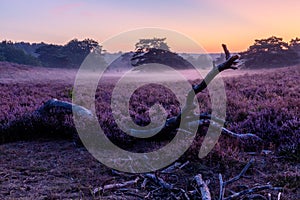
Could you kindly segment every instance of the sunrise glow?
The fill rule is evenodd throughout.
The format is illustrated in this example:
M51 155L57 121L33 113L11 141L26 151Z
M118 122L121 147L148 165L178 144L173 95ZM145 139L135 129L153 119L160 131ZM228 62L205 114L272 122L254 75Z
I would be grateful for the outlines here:
M261 1L257 0L251 1L241 1L231 0L227 1L217 0L204 1L198 0L189 0L139 1L135 0L121 1L116 0L106 1L98 1L94 0L80 1L62 0L44 1L30 0L26 1L10 0L0 0L0 6L1 10L0 15L0 20L1 28L0 39L4 40L53 43L64 44L68 41L74 38L82 39L87 38L92 38L101 43L113 36L125 31L146 27L155 27L177 31L185 35L195 41L204 48L207 52L220 52L221 48L220 44L225 43L229 45L231 50L237 52L245 50L257 39L265 38L274 35L283 38L287 43L290 39L300 36L300 26L298 25L300 17L300 1L294 0L288 0L284 1L274 0ZM193 53L194 49L184 48Z

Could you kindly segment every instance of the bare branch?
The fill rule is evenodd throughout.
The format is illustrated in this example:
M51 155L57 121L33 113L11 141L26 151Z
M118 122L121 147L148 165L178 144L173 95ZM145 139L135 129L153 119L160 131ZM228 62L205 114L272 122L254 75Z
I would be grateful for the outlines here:
M219 183L220 181L219 185L220 183L219 199L219 200L223 200L224 195L225 191L225 185L223 181L222 175L220 173L219 175Z
M237 69L237 68L233 66L236 64L239 57L240 56L236 55L228 58L224 63L220 64L217 66L212 68L211 70L202 81L200 84L193 86L193 89L188 93L186 103L181 113L177 116L174 124L177 129L181 116L186 114L191 111L195 107L193 102L196 94L200 93L202 91L207 88L208 84L221 72L228 69ZM227 53L227 56L229 52L226 46L226 45L223 44L223 47L226 55Z
M254 163L255 159L253 158L252 158L243 169L240 173L240 174L229 180L224 182L224 186L228 185L240 179L246 172L253 163Z
M224 198L224 200L229 200L236 199L241 196L248 194L257 192L268 189L275 189L271 186L273 185L264 185L260 186L257 186L250 189L244 190L240 192L238 192L228 197Z
M153 174L148 173L144 175L146 176L145 177L151 180L156 184L164 188L165 189L169 190L173 189L173 184L170 184L166 182L161 178L158 177Z
M202 196L202 200L211 200L211 195L208 187L204 180L203 181L202 176L203 175L199 174L195 176L194 179L196 181L198 188L200 191Z
M253 158L252 158L243 169L240 173L240 174L227 181L223 181L222 176L223 175L219 174L220 188L219 200L228 200L235 199L244 195L254 193L267 189L277 190L281 190L281 188L274 187L271 185L266 185L258 186L248 189L235 193L228 197L224 198L225 188L228 185L239 180L241 178L242 178L251 165L254 163L255 159ZM256 195L255 193L254 195Z
M129 186L129 185L133 185L137 183L138 182L140 178L138 177L134 180L129 181L122 183L117 183L106 185L103 187L99 187L94 189L93 192L95 194L99 193L97 192L102 192L106 190L110 190L117 189Z
M224 51L226 60L228 60L231 56L231 55L226 45L224 44L222 44L222 47Z
M242 134L238 134L228 130L229 129L227 129L223 127L222 128L222 134L227 135L232 137L237 138L243 141L246 141L253 140L257 142L262 142L263 140L261 138L254 134L250 133Z
M43 115L44 114L49 113L50 110L54 108L60 108L65 110L63 111L70 113L75 112L80 115L83 115L87 117L93 117L93 115L91 111L81 106L64 101L62 101L55 99L50 99L42 106L37 110L34 112L36 112Z

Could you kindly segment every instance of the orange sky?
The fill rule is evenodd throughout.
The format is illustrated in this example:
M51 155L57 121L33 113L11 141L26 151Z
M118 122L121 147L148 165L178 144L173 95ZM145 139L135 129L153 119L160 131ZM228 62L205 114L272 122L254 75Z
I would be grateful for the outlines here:
M87 38L92 38L101 43L111 37L125 31L145 27L156 27L174 30L184 34L202 46L209 52L221 52L221 43L226 43L232 51L241 51L245 50L257 39L265 38L274 35L282 38L286 41L296 37L300 37L300 28L299 24L300 18L300 0L287 0L283 1L275 0L259 0L246 1L236 0L210 0L206 1L202 0L154 0L150 1L130 0L125 1L113 0L108 1L86 0L46 0L42 1L36 0L29 0L25 1L17 0L0 0L0 23L1 27L0 38L2 40L38 42L43 41L49 43L54 43L63 44L74 38L82 39ZM195 51L192 49L186 49L186 51Z

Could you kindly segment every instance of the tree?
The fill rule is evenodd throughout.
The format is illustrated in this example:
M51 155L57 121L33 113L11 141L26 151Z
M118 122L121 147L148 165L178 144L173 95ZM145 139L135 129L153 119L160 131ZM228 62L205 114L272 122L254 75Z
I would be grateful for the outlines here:
M283 51L288 49L288 43L284 42L282 38L277 38L279 37L272 36L272 37L265 39L259 39L261 40L256 39L254 45L250 46L248 51L253 53L264 52L268 52L275 53Z
M16 63L20 64L31 65L40 65L40 62L34 57L25 53L23 50L15 47L13 42L9 41L2 41L0 44L0 61L4 61Z
M61 51L63 55L64 55L67 57L69 66L72 67L79 67L83 61L89 53L97 51L98 52L101 54L102 48L97 42L91 39L86 39L82 41L78 41L77 39L72 39L68 44L63 47Z
M296 37L296 38L291 40L290 43L289 47L293 50L298 51L299 53L300 49L300 38Z
M284 42L283 39L278 37L273 36L266 39L257 39L253 45L251 45L247 51L241 53L241 58L246 60L245 63L245 67L248 68L256 68L267 67L265 68L278 67L287 66L296 64L297 60L297 56L295 52L290 50L288 43Z
M135 45L135 51L138 52L147 52L151 49L159 49L167 51L170 51L170 48L166 42L165 43L166 38L155 38L155 37L151 39L140 39Z
M58 45L46 45L41 47L37 49L36 53L40 54L39 55L38 57L41 61L43 65L43 66L50 67L76 68L78 68L87 56L91 53L95 55L101 55L102 53L102 46L99 45L97 41L90 39L86 39L82 41L76 40L78 39L73 39L65 45L64 46Z
M62 54L61 49L62 48L60 45L56 45L50 44L51 45L46 45L39 48L35 51L40 55L38 57L41 62L43 66L48 67L65 67L68 63L67 57L66 56Z
M16 42L15 44L14 42L14 47L22 50L28 55L30 55L37 58L39 54L35 53L37 48L41 47L42 46L46 45L46 44L42 42L40 43L36 43L20 42Z
M174 68L179 69L191 69L193 68L192 64L176 53L170 51L170 48L166 42L165 43L166 38L155 38L155 37L151 39L140 39L135 45L135 51L132 56L131 59L131 65L135 67L141 65L151 63L158 63L171 66Z

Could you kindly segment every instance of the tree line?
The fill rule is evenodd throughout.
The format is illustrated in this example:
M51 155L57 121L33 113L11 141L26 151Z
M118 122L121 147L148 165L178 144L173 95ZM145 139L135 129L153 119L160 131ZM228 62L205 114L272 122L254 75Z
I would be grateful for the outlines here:
M92 53L100 58L100 56L105 52L97 41L90 39L85 39L81 41L77 39L73 39L66 44L62 45L39 43L33 43L33 44L22 42L15 43L5 40L0 43L0 61L4 61L22 64L48 67L69 68L78 68L88 54ZM239 53L244 61L244 68L254 69L261 68L267 68L288 66L300 63L300 38L293 39L289 42L286 42L281 38L273 36L265 39L258 39L245 51ZM140 39L135 45L135 51L134 56L141 54L148 53L152 60L161 57L170 61L173 58L178 59L178 55L171 51L169 46L166 41L166 38L151 38L149 39ZM193 65L197 65L197 63L207 62L205 55L201 55L197 58L188 55L185 59ZM225 55L221 54L216 63L225 59ZM103 56L101 61L105 62Z
M103 52L102 47L97 41L90 39L85 39L81 41L77 39L73 39L65 45L60 45L40 43L33 43L33 44L22 42L18 43L14 43L10 41L2 41L0 44L0 61L4 61L22 64L40 66L48 67L69 68L78 68L87 56L91 53L95 55L101 55Z

